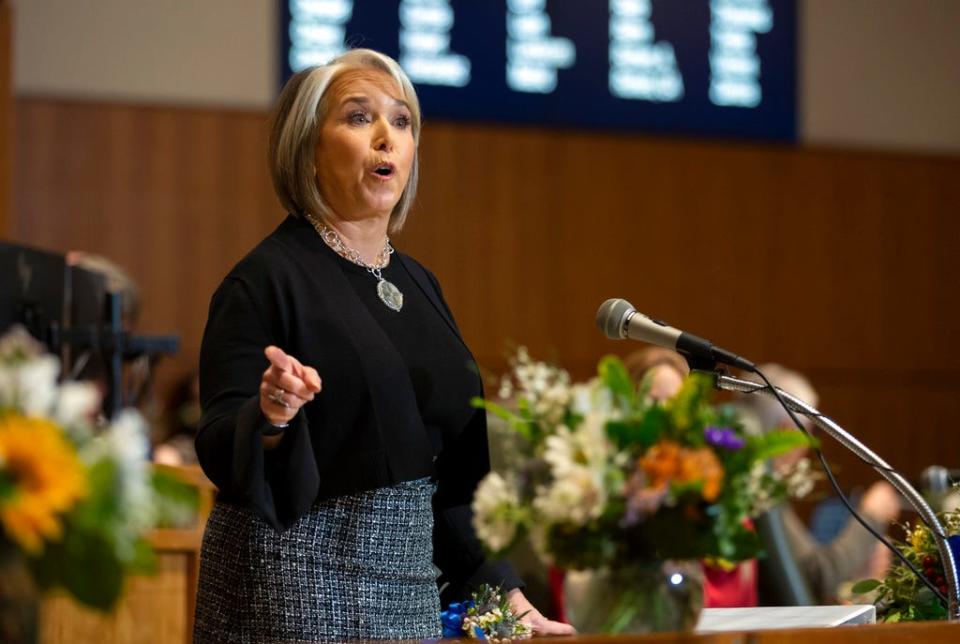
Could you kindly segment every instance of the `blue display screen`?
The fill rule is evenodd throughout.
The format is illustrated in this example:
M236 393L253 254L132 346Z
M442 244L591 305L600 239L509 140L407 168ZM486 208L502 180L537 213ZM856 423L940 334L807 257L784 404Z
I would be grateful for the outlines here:
M324 63L348 47L370 47L398 59L417 87L425 117L491 122L521 123L725 137L737 137L793 141L796 131L796 6L792 0L281 0L283 79L306 66Z

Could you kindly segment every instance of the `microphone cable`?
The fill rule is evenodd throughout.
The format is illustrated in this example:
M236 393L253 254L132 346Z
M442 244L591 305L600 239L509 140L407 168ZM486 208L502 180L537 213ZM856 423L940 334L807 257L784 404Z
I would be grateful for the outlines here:
M948 600L931 581L925 577L917 567L884 536L876 531L858 512L841 489L827 461L818 445L810 444L816 454L832 487L844 505L856 521L896 556L899 560L911 570L914 574L934 595L944 606L948 606ZM792 421L804 434L813 439L811 434L798 418L779 391L759 369L755 367L753 371L762 379L764 383L787 413ZM881 469L896 472L895 468L886 468L865 459L860 459L875 469ZM748 393L756 393L764 389L758 389ZM947 562L941 561L941 565L945 566ZM933 531L933 526L927 526ZM938 532L938 536L944 536Z

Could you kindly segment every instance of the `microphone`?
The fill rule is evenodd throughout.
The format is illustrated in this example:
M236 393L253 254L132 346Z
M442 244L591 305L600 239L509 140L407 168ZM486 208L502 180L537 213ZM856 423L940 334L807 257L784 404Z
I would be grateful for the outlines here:
M599 308L596 318L597 325L608 338L617 340L629 338L652 344L675 351L684 356L692 369L712 370L717 362L754 373L756 366L751 362L735 354L713 345L710 341L672 327L664 322L650 318L637 311L630 303L623 299L607 299Z
M936 465L931 465L923 470L921 474L921 482L920 487L924 491L936 494L944 493L948 491L952 488L955 481L960 481L960 470L954 469L949 469L945 467Z

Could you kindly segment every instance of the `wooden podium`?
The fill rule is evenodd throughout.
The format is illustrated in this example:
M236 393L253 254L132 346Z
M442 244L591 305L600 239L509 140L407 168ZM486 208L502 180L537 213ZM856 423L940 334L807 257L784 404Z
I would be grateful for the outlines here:
M214 488L197 466L175 467L158 466L199 489L200 506L196 524L182 528L155 530L148 536L157 554L158 572L152 576L136 576L128 578L124 594L114 611L108 615L81 606L65 594L55 594L44 598L40 611L40 643L45 644L75 644L89 642L108 644L175 644L191 642L200 550L203 530L213 502Z
M114 612L107 616L82 607L65 595L56 595L45 598L41 606L40 641L44 644L174 644L191 642L196 589L202 533L213 502L214 488L197 467L166 468L200 491L200 510L195 524L184 528L156 530L150 536L158 557L158 570L155 576L129 578L124 594ZM683 634L663 634L644 636L583 636L541 639L535 641L571 644L657 644L678 643L703 644L844 644L960 642L960 624L938 622L932 623L844 626L829 628L797 628L786 630L748 630Z
M557 644L771 644L920 644L960 641L960 624L940 622L905 624L886 624L824 628L730 632L703 634L663 634L644 636L579 636L572 638L549 638L534 640L538 642Z

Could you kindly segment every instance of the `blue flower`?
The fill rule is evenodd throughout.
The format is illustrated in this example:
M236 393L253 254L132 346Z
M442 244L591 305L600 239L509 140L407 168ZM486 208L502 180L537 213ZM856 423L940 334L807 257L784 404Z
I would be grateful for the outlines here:
M443 637L460 637L463 633L463 623L464 617L468 610L474 606L474 602L471 600L463 602L455 602L450 604L447 610L441 612L441 621L443 629Z
M707 426L704 431L705 438L708 444L728 450L737 450L742 448L745 444L745 439L736 434L733 429L727 427Z
M480 626L476 625L472 628L474 628L474 633L475 639L483 641L488 640L483 630Z

